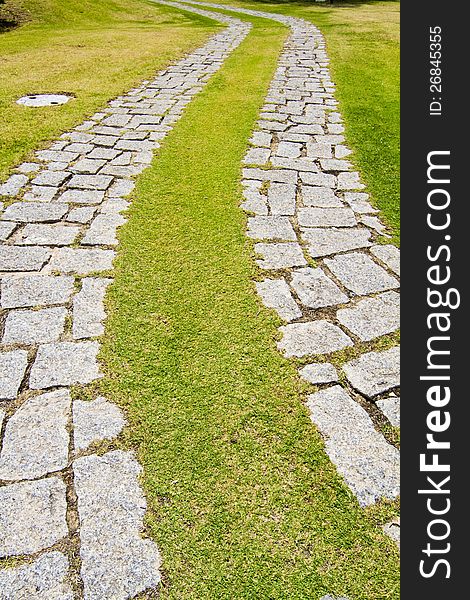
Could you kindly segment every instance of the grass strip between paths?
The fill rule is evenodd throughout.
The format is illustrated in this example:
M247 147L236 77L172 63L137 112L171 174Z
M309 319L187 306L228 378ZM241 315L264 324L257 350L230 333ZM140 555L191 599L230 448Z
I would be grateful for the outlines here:
M328 593L364 600L398 599L398 552L377 526L377 516L360 509L324 454L323 445L302 404L301 385L292 364L282 358L275 347L277 318L259 304L252 281L255 271L251 245L245 238L245 219L240 208L240 164L274 70L287 30L265 20L252 19L255 28L191 105L165 141L156 160L139 181L126 226L121 230L115 282L108 293L109 316L102 354L108 372L99 389L127 410L129 424L123 446L136 448L144 470L143 482L149 505L148 530L162 551L165 584L160 597L183 600L288 599L318 599Z

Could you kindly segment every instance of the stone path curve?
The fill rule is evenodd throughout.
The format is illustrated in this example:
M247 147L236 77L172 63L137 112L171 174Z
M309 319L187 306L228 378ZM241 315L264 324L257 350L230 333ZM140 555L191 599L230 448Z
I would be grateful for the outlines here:
M150 164L154 151L189 103L249 32L251 25L235 18L175 4L187 11L207 16L227 26L202 47L116 100L37 155L35 162L21 164L0 189L0 235L0 558L15 559L14 567L0 569L0 600L123 600L157 587L160 580L160 555L154 542L141 538L146 504L138 479L141 469L132 453L119 450L99 451L101 442L117 437L126 423L119 408L100 396L91 401L72 400L70 386L88 384L102 376L97 358L105 315L103 302L107 287L112 281L112 265L117 244L116 230L127 221L121 213L130 205L125 198L134 187L133 179Z
M277 345L285 356L303 359L315 358L299 370L300 376L318 388L306 398L311 418L325 438L326 452L362 506L373 504L382 497L393 499L399 495L399 451L386 440L376 425L386 419L394 426L399 426L399 347L377 352L368 351L366 344L399 330L399 250L391 244L376 243L377 238L387 234L358 174L347 159L351 152L345 143L343 120L337 108L334 85L329 72L325 41L318 28L302 19L224 5L186 0L191 4L237 12L279 21L291 29L244 161L243 180L245 202L241 205L249 215L247 235L256 241L257 264L267 275L255 285L263 303L276 311L287 324L279 328L283 337ZM344 364L340 373L326 360L330 353L354 347L358 356ZM384 530L395 539L396 529L389 526Z

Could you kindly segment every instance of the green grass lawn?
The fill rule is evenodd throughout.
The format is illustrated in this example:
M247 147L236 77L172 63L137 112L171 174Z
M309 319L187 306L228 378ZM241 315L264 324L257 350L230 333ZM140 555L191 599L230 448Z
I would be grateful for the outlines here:
M326 40L333 80L337 85L337 97L340 102L340 109L345 119L347 141L354 153L350 158L357 166L377 207L381 210L383 219L390 226L394 243L399 244L400 228L400 165L399 108L400 97L399 84L399 16L400 2L396 0L374 1L352 0L331 4L319 4L312 1L268 0L221 0L220 3L247 8L281 13L303 18L318 26Z
M115 280L107 299L109 315L102 356L106 367L106 379L98 385L102 393L125 408L129 423L122 445L135 448L144 467L143 482L148 502L147 530L162 550L164 581L161 598L184 600L317 600L328 593L357 600L396 600L399 596L397 547L377 528L394 510L363 511L335 471L302 402L302 387L293 364L281 357L274 342L279 321L257 299L252 280L255 270L251 246L245 235L245 218L240 208L240 164L288 31L267 20L253 20L257 26L190 106L165 141L153 166L140 177L129 213L129 223L121 230Z
M210 20L143 0L8 0L7 6L13 6L27 15L29 22L21 27L0 34L0 181L4 179L11 168L26 158L31 151L54 139L62 132L82 122L86 116L105 106L108 100L129 89L179 57L185 52L201 45L209 34L220 26ZM15 100L23 94L70 92L77 98L63 106L31 109L15 104Z

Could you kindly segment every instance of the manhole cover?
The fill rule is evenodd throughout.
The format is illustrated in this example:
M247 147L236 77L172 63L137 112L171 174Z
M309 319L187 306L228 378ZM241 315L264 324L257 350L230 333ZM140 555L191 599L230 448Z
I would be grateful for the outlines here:
M72 97L64 94L38 94L36 95L30 95L22 97L16 101L17 103L25 106L32 107L37 107L52 106L64 104L70 100Z

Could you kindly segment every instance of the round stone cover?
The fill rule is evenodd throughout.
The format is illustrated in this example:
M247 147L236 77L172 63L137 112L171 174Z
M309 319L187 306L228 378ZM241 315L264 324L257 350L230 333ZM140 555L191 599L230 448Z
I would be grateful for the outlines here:
M32 95L24 96L16 100L17 104L23 105L29 107L37 107L52 106L64 104L68 102L71 98L71 96L63 94L34 94Z

